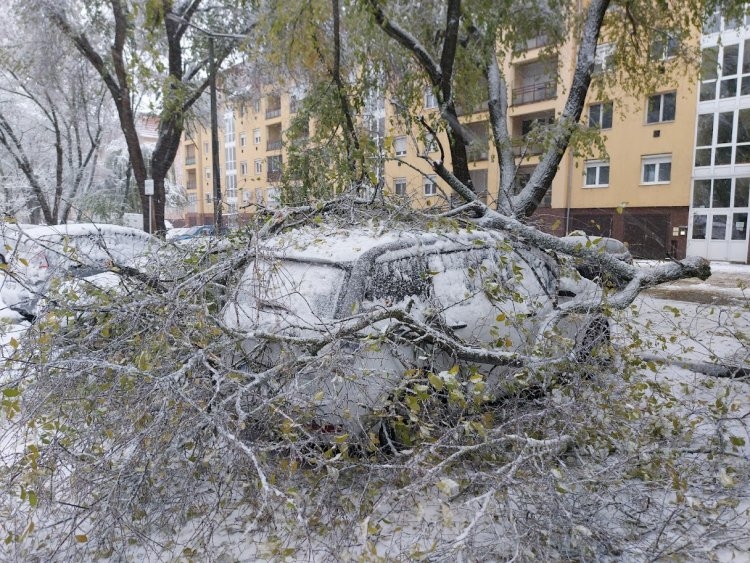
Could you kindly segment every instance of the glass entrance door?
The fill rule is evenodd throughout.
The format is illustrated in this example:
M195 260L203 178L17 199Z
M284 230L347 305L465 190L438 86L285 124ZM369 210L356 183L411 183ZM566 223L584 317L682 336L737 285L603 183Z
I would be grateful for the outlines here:
M750 178L728 178L700 179L694 181L689 231L688 254L702 256L712 260L746 262L748 254L748 225Z

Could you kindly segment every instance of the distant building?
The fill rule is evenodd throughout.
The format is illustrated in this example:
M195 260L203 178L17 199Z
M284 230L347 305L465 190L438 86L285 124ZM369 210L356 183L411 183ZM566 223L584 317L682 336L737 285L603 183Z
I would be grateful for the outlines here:
M700 41L704 51L704 73L699 84L685 74L637 99L618 88L609 88L598 98L592 88L582 116L583 125L602 130L607 157L576 158L569 150L562 160L550 191L530 221L558 235L577 230L624 240L635 257L654 259L698 255L713 259L747 262L749 257L747 220L750 179L750 34L741 22L727 21L717 14L709 18ZM301 96L265 85L242 101L224 105L220 118L221 185L229 224L256 210L258 205L272 207L280 203L279 181L286 160L285 135ZM577 46L571 40L551 56L545 50L549 41L542 35L517 48L521 55L506 64L505 71L509 86L509 126L517 159L516 183L520 189L532 174L542 150L537 133L560 116L566 97L564 86L572 79ZM386 192L419 207L446 206L456 199L420 156L426 152L435 158L438 145L419 129L407 130L398 124L393 106L374 94L361 117L386 157L376 171ZM210 132L201 129L183 138L183 180L188 196L187 225L213 223ZM461 120L473 136L468 147L471 177L476 193L489 204L496 202L500 173L490 135L487 105L462 112ZM653 64L668 65L675 54L676 42L667 37L652 49ZM597 49L596 72L607 73L613 47L603 41ZM432 90L424 88L423 112L438 112ZM449 153L443 133L438 139Z

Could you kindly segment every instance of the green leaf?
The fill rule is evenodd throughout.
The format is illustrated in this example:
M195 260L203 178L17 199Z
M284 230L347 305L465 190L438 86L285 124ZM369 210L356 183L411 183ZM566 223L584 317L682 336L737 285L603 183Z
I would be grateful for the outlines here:
M142 351L138 358L137 366L140 371L147 371L149 368L149 357L147 351Z
M442 379L437 375L433 373L428 373L428 380L435 390L442 391L444 387Z
M730 435L730 441L733 445L737 447L741 447L745 445L745 439L741 437L732 435L731 437Z
M17 387L13 387L11 388L7 388L2 391L3 395L10 398L19 396L21 393L20 389Z

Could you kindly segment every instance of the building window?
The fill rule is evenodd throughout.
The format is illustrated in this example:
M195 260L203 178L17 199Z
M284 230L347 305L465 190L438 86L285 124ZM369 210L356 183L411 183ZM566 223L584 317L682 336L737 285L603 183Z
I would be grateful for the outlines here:
M733 111L703 114L698 115L696 134L695 167L717 165L744 164L750 163L750 109L742 109Z
M716 7L714 11L705 18L703 26L703 34L708 35L722 31L736 29L742 26L742 19L723 17L721 11L721 7ZM745 25L749 24L746 17L745 21Z
M715 46L702 50L700 96L700 101L713 100L718 97L723 99L732 97L750 95L750 39L741 44Z
M609 185L609 181L610 165L608 161L586 161L584 172L584 187L605 187Z
M675 36L663 31L657 31L655 36L651 43L649 53L650 59L654 61L672 59L677 55L679 48L679 41Z
M403 156L407 154L407 136L399 136L394 139L394 148L396 156Z
M613 102L605 102L601 103L593 104L589 106L589 127L594 127L602 129L608 129L612 127L613 117Z
M256 145L260 145L261 143L261 129L257 128L253 130L253 134L254 144Z
M614 57L615 49L613 43L605 43L597 45L594 58L594 64L593 73L601 73L612 69L614 65Z
M406 178L395 178L394 183L394 191L397 196L406 196L406 191L407 183Z
M187 165L191 165L195 164L196 160L196 148L194 144L189 144L185 146L186 151L185 164Z
M543 59L528 63L516 65L514 73L516 86L512 90L512 105L519 105L552 99L557 96L557 77L558 61L556 57L551 59Z
M424 99L424 105L425 109L431 109L437 107L437 102L436 97L432 89L433 88L425 88Z
M186 190L193 190L197 188L197 184L196 171L194 170L187 170L187 181Z
M247 144L247 136L245 133L241 133L239 137L239 141L240 147L245 147Z
M209 151L209 143L206 141L204 141L203 146L203 153L207 155Z
M243 176L247 176L248 170L247 162L243 161L241 162L240 163L240 174Z
M424 177L424 196L432 196L437 194L437 190L436 177L433 175Z
M207 203L211 203L212 199L212 194L210 193L206 193L205 195L205 199Z
M260 99L257 99L253 100L253 112L256 114L260 113L260 106L261 104Z
M670 92L651 96L648 100L647 113L647 123L656 123L675 120L676 110L676 92Z
M672 159L671 155L656 155L642 158L642 184L663 184L671 182L671 167Z
M439 145L437 140L433 133L425 133L425 153L433 153L439 151Z
M211 167L208 167L208 166L204 168L204 174L206 179L210 179L211 177Z
M256 159L254 162L254 170L256 175L261 175L262 173L263 164L263 160L261 159Z

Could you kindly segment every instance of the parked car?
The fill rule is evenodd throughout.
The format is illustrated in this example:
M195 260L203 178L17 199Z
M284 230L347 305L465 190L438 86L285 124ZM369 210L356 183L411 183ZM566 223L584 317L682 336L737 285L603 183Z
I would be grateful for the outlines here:
M159 241L145 232L127 227L104 224L83 223L52 226L21 227L14 225L4 225L0 233L0 262L4 263L0 285L0 298L10 308L28 318L34 318L39 301L52 281L68 278L88 279L106 272L112 272L114 266L141 268L149 261L152 254L160 245Z
M167 240L178 243L179 242L204 237L211 237L215 235L215 229L213 225L201 225L197 226L187 227L172 230L167 233Z
M595 250L599 252L606 253L619 260L628 264L633 264L633 258L627 246L622 242L615 238L589 235L582 231L575 231L560 239L587 248ZM577 271L585 278L601 283L619 286L623 284L625 280L619 280L604 272L599 264L591 260L577 258L574 260Z
M558 262L545 252L495 233L461 231L448 233L404 230L381 232L364 228L346 231L308 228L284 234L267 242L246 269L222 316L227 326L249 334L234 362L237 369L255 373L304 354L304 347L284 346L255 337L256 331L305 338L334 334L342 322L356 314L399 305L415 318L454 337L464 345L477 350L494 349L534 356L550 339L561 339L568 347L549 354L583 360L597 345L609 342L609 321L600 315L565 315L553 327L549 322L563 302L590 297L600 289L590 280L561 276ZM319 351L319 361L263 384L314 416L312 427L363 436L379 422L376 414L409 370L425 370L436 374L452 368L458 360L429 342L429 338L417 339L402 332L402 338L381 342L381 337L395 321L387 319ZM509 370L486 365L488 392L500 392Z

